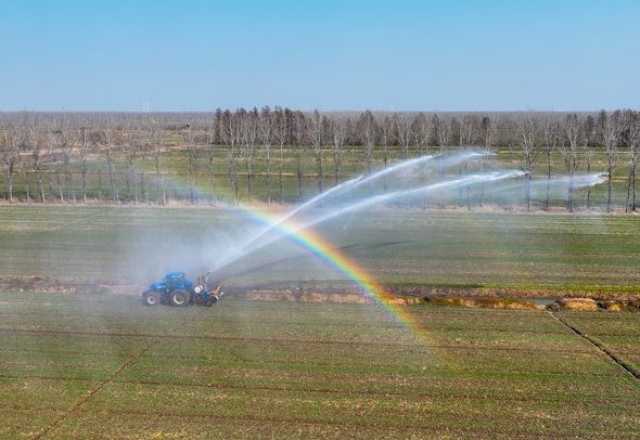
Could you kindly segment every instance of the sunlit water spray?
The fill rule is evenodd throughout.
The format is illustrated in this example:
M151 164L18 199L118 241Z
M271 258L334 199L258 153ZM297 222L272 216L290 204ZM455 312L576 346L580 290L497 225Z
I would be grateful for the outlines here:
M487 151L467 151L451 155L441 155L435 156L429 155L403 161L364 177L360 176L337 185L305 202L292 210L276 221L268 225L257 233L245 240L239 245L228 249L226 256L217 261L216 271L262 248L275 240L269 238L269 234L277 231L281 225L307 210L318 206L322 203L330 201L345 195L354 195L359 188L370 186L381 179L403 172L409 172L414 169L436 163L440 170L447 169L473 159L492 155ZM385 195L396 198L407 191L399 191ZM336 215L342 215L355 209L346 210L336 208L335 212L344 211ZM378 203L374 197L374 204ZM262 238L267 238L266 243Z
M487 183L521 177L527 174L522 171L518 170L511 170L477 174L449 180L407 190L402 190L370 197L333 210L325 214L303 223L298 223L291 225L283 231L278 229L279 234L272 236L267 240L261 242L234 260L216 267L216 271L220 271L224 267L281 239L290 237L298 232L339 217L352 212L398 200L425 196L440 191L462 188L481 183Z

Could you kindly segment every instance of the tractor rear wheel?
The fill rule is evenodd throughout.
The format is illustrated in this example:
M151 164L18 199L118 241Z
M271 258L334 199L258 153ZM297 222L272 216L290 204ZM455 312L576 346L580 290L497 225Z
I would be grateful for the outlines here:
M170 295L170 301L171 305L179 307L184 307L190 304L191 297L190 293L184 290L174 290Z
M160 304L161 300L161 299L160 295L156 292L152 291L148 291L143 293L143 301L145 305L150 306L154 306Z

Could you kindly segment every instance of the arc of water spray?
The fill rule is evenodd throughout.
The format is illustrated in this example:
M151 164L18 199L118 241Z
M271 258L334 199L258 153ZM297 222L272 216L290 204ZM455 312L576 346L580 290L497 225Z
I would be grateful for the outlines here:
M375 205L384 203L399 198L407 198L425 195L437 190L458 188L475 184L480 182L485 183L523 176L527 173L519 170L510 170L510 171L476 174L452 180L437 183L413 189L394 192L371 197L333 212L304 224L299 229L305 229L315 225L345 214L349 212L366 208Z
M321 217L300 225L289 225L285 234L274 237L253 248L252 251L254 252L288 235L294 234L298 231L303 230L353 211L363 209L378 204L390 201L394 199L412 197L425 195L438 190L455 188L467 186L482 182L484 183L489 182L524 176L526 173L520 170L509 170L511 171L496 172L477 174L461 178L444 181L409 190L403 190L371 197L329 213ZM237 259L218 266L214 271L218 271L227 265L237 260ZM238 258L248 255L247 252Z
M242 246L245 247L256 241L269 232L301 212L321 202L322 201L347 189L353 190L361 186L402 169L408 168L431 160L435 157L431 155L427 155L409 160L403 161L365 177L361 175L355 178L348 180L325 191L306 201L287 213L281 218L272 224L268 226L249 240Z
M217 265L217 269L230 264L249 253L261 248L262 246L258 246L253 249L249 247L267 234L276 229L281 225L303 211L321 202L346 190L352 191L366 184L404 169L408 169L417 165L429 162L434 159L444 157L444 155L427 155L412 159L403 161L381 170L366 177L360 176L349 180L337 185L305 202L292 210L276 221L270 224L253 236L248 239L231 255ZM443 159L447 167L473 158L487 156L493 154L489 151L469 151Z
M538 187L545 191L548 188L554 191L558 189L553 187L564 185L568 188L561 187L562 191L568 189L569 185L573 185L574 189L579 189L594 186L606 182L608 178L607 174L599 173L591 173L593 174L576 175L572 177L570 176L565 176L548 179L538 179L530 181L529 183L531 191L535 191ZM496 193L504 193L520 189L522 189L522 185L509 185L500 187L495 190Z

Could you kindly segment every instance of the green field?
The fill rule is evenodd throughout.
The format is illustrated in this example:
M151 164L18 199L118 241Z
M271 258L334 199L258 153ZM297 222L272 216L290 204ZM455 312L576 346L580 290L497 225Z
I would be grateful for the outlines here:
M640 383L593 345L544 312L474 310L427 306L410 306L410 314L421 326L421 339L374 305L345 305L249 302L231 297L212 308L145 308L136 297L107 295L93 296L5 292L0 294L0 390L3 419L0 429L1 438L91 439L106 438L140 439L257 438L637 438L640 432L637 404L640 399ZM565 313L561 316L589 333L636 367L640 366L639 314Z
M634 295L640 291L640 218L633 216L546 214L529 215L500 212L435 211L396 209L383 209L369 215L354 214L320 227L318 231L385 285L405 290L417 287L438 289L471 290L477 293L519 295L556 296L566 294L600 296ZM56 279L113 284L145 284L169 270L186 270L195 275L243 234L243 228L249 221L222 209L204 208L138 208L57 206L0 206L0 279L38 275ZM238 286L274 283L289 285L310 284L349 285L343 274L311 257L303 249L284 240L274 247L267 247L253 257L239 262L233 269L234 273L273 262L258 271L229 279L227 284Z
M144 307L138 296L142 286L169 270L189 270L193 276L238 239L246 236L251 220L218 207L0 206L0 392L3 417L0 438L62 439L333 438L506 438L639 438L640 426L637 404L640 400L639 313L513 311L453 308L429 305L405 306L412 325L396 319L378 305L248 301L233 290L244 287L352 290L355 283L296 244L285 239L230 267L225 300L212 308ZM637 295L640 290L640 218L633 216L611 216L406 209L378 208L373 215L358 213L321 226L317 231L386 286L406 293L425 288L440 292L542 296L584 295L608 297ZM107 284L125 295L89 287L73 293L45 293L29 287L15 288L15 280L35 276L75 283Z

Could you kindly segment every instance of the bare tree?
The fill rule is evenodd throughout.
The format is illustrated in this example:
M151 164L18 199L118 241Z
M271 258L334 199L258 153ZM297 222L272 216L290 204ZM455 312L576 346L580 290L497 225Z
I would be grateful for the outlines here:
M531 176L539 151L537 143L538 133L539 129L537 120L529 116L525 116L519 123L519 129L522 142L522 160L523 158L522 168L526 173L526 200L527 210L530 210L531 202Z
M560 128L558 123L550 118L548 117L544 119L542 132L543 136L543 149L546 160L546 171L547 183L546 188L545 209L548 209L550 205L550 183L552 171L552 157L553 153L557 147L560 134Z
M0 151L1 156L5 171L6 198L9 202L13 202L14 198L14 179L16 168L19 158L19 151L17 137L17 130L14 126L10 126L5 131L3 138L2 147Z
M334 119L332 122L332 147L334 171L334 184L338 183L342 159L341 157L347 133L347 128L344 120L340 119Z
M88 202L87 201L87 181L88 169L87 156L89 148L87 134L87 127L81 127L81 141L80 146L79 155L81 170L81 196L84 203Z
M370 174L372 169L373 154L377 129L376 121L371 111L368 110L361 114L359 121L359 128L361 140L365 148L365 158L367 169L367 174Z
M303 159L305 151L305 144L306 140L305 138L308 123L303 112L297 111L294 118L294 123L296 150L296 172L297 180L298 198L303 198L304 163Z
M583 156L585 160L587 174L591 172L594 153L594 144L596 132L595 127L595 120L591 115L587 115L582 126L584 141L583 152ZM591 209L591 185L587 189L586 203L587 209Z
M464 115L464 116L460 125L460 145L470 145L473 143L473 139L474 121L472 115Z
M567 115L567 116L564 122L564 130L567 142L563 141L560 144L560 151L563 157L570 179L567 202L567 208L570 212L574 212L574 203L573 199L574 185L574 179L578 164L578 147L580 140L580 122L576 113Z
M447 148L449 144L450 140L450 127L444 119L439 118L437 114L434 114L432 121L434 128L434 133L437 138L438 144L440 148L440 152L443 153Z
M224 124L223 138L225 143L229 146L228 157L228 175L235 201L237 201L239 197L239 189L237 171L237 147L240 137L240 128L239 117L237 113L231 113L229 110L225 111L223 116Z
M247 172L247 191L250 198L254 196L255 171L255 167L259 127L258 120L259 116L256 107L251 112L242 112L241 127L241 131L243 151L243 156L245 161Z
M411 130L415 136L416 142L422 154L426 154L429 146L430 134L430 126L425 114L421 112L417 114L413 121Z
M71 158L72 142L70 137L70 133L67 129L64 115L60 118L58 128L53 132L56 137L56 151L62 158L63 166L56 169L56 182L58 190L58 194L60 201L64 201L66 191L71 184L70 163Z
M636 197L636 186L637 168L640 157L640 113L629 110L627 110L624 115L626 128L628 135L628 140L630 153L629 164L629 173L627 185L626 212L630 211L635 212L637 208Z
M217 122L214 122L213 130L211 127L207 126L206 131L206 147L208 154L208 164L207 169L209 177L210 197L210 202L215 204L215 164L216 140L216 132Z
M194 141L192 128L192 124L188 124L186 131L187 157L187 167L189 182L189 199L192 204L197 202L196 190L197 180L197 163L198 165L197 148Z
M323 131L322 118L318 110L315 109L308 124L309 136L312 145L316 166L316 173L318 192L323 193L324 170L322 153L323 154L322 145L323 147Z
M285 161L285 149L284 147L288 139L290 128L289 122L290 120L290 111L287 109L283 111L280 107L276 107L274 114L274 135L279 147L278 174L279 198L280 202L282 202L284 198L284 182L283 178Z
M159 185L160 197L160 201L161 205L166 205L167 201L167 191L165 179L161 172L161 165L160 160L162 149L158 137L158 124L156 120L152 118L151 123L151 131L150 135L151 149L154 162L155 171L157 184Z
M408 158L409 154L409 147L413 138L412 125L412 121L409 115L396 113L394 116L394 120L396 127L398 138L402 147L402 153L404 159Z
M113 153L115 146L113 140L113 131L110 127L105 129L104 133L105 135L105 145L104 152L107 164L107 168L109 183L111 190L111 198L114 202L119 200L119 194L117 186L115 180L115 169L113 157Z
M610 212L612 208L612 194L613 174L617 165L618 153L618 146L620 131L620 121L621 117L620 112L616 111L612 115L608 115L603 109L599 115L602 132L603 143L605 147L607 162L607 173L608 177L607 194L607 211Z
M269 205L272 200L271 173L272 175L271 166L271 151L274 127L274 118L269 107L264 107L261 111L259 125L260 135L265 153L266 165L266 180L267 202Z
M46 152L47 146L47 132L43 133L43 130L37 125L32 128L34 141L32 145L32 170L36 177L38 195L41 202L44 203L46 199L45 191L42 173L42 163L43 153Z
M383 155L384 169L388 166L389 157L389 153L388 149L390 145L394 142L394 135L395 129L393 120L390 116L385 116L382 123L381 127L381 131L383 148Z
M481 124L482 137L483 145L487 148L493 145L494 140L495 136L495 128L496 130L495 124L490 117L485 115L482 119Z

